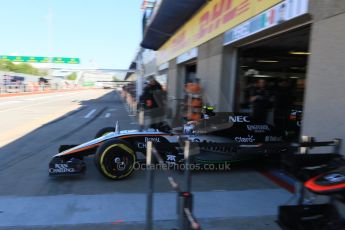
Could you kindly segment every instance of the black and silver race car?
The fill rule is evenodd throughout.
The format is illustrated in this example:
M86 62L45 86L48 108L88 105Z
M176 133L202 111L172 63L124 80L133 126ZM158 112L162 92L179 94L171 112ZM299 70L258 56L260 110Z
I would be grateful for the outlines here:
M148 130L144 131L132 130L119 131L114 127L107 127L100 130L97 134L95 139L79 145L64 145L60 146L59 153L53 156L49 164L49 175L63 175L78 174L84 172L86 168L86 163L82 160L89 155L94 155L96 165L100 172L106 177L114 180L123 179L131 175L134 170L134 165L144 159L146 154L146 144L149 140L153 142L157 150L162 156L166 164L183 164L183 146L180 144L187 140L199 144L200 153L191 157L192 163L201 164L219 164L228 162L230 164L276 156L280 153L287 150L286 137L285 132L278 131L272 126L268 124L260 124L252 122L249 116L231 113L218 113L214 116L195 123L186 124L183 128L171 130Z

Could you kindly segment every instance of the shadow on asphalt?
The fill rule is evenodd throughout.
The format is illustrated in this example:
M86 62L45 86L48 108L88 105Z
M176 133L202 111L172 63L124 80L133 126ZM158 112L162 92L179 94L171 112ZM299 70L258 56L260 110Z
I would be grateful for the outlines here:
M0 173L10 167L12 167L18 162L24 161L36 155L52 146L56 146L56 144L62 144L63 141L74 135L83 135L81 131L88 125L96 121L108 107L109 104L118 103L122 103L122 98L113 91L95 99L79 101L80 108L69 112L47 123L40 126L23 136L0 148ZM82 112L88 108L95 106L100 108L94 116L86 121L81 123L71 120L71 117L76 114ZM95 129L94 135L101 127ZM52 156L58 152L56 148L56 152L52 152ZM84 135L89 138L90 138L90 135Z

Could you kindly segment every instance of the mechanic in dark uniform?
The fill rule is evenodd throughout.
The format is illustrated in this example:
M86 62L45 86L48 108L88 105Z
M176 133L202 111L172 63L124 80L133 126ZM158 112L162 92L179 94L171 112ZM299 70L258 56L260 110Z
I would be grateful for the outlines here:
M165 97L165 93L162 87L159 82L155 80L154 76L149 76L147 79L147 84L144 89L139 101L141 108L143 108L145 112L145 118L146 122L145 122L148 126L152 128L156 128L159 127L164 120Z
M157 82L153 76L149 76L147 80L147 84L144 88L143 90L143 94L140 97L140 102L144 109L147 110L159 107L161 102L160 100L161 98L160 97L163 92L162 86Z
M260 80L257 80L255 85L250 91L250 100L252 107L252 119L254 122L261 123L266 123L267 121L268 112L270 108L271 102L271 96L268 90L266 84L267 86L266 80L262 79L258 79Z

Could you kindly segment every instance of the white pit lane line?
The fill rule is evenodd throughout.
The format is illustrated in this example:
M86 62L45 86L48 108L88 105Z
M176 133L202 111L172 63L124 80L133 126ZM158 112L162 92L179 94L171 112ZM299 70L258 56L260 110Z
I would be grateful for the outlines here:
M88 114L84 116L85 119L90 118L96 111L96 109L92 109L94 110L91 110Z
M48 101L41 102L39 103L35 103L27 105L28 104L14 108L4 109L6 110L1 110L0 113L5 112L16 110L24 109L25 108L36 106L36 105L49 104L55 101L59 101L61 96L59 95L57 99ZM80 92L74 92L76 93L71 93L63 95L64 96L68 96L79 93ZM23 101L17 101L19 102L23 102L25 103L24 99Z
M111 115L111 113L106 113L105 116L105 118L109 118Z
M10 104L24 102L22 101L14 100L16 101L10 101L0 102L0 106L3 105L5 105Z

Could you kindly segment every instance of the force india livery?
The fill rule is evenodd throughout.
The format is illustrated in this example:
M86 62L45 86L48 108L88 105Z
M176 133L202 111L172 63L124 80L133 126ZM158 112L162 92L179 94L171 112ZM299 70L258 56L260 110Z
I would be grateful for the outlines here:
M59 153L52 158L49 164L49 175L62 175L79 174L84 172L86 168L86 163L82 160L89 155L94 155L95 164L99 171L106 177L114 180L123 179L129 176L133 172L135 164L145 159L146 151L146 142L152 141L157 150L162 156L164 160L167 164L183 164L183 146L180 144L187 140L198 143L200 147L200 153L191 157L191 161L200 165L209 164L235 163L276 157L282 152L287 150L287 141L298 137L298 128L300 121L293 116L290 122L295 123L297 128L287 130L279 131L269 124L258 124L251 121L250 117L244 115L231 113L218 113L214 116L203 119L196 123L192 123L186 124L182 129L169 130L165 129L140 131L134 130L119 131L113 127L102 128L97 134L95 139L79 145L64 145L60 146Z

